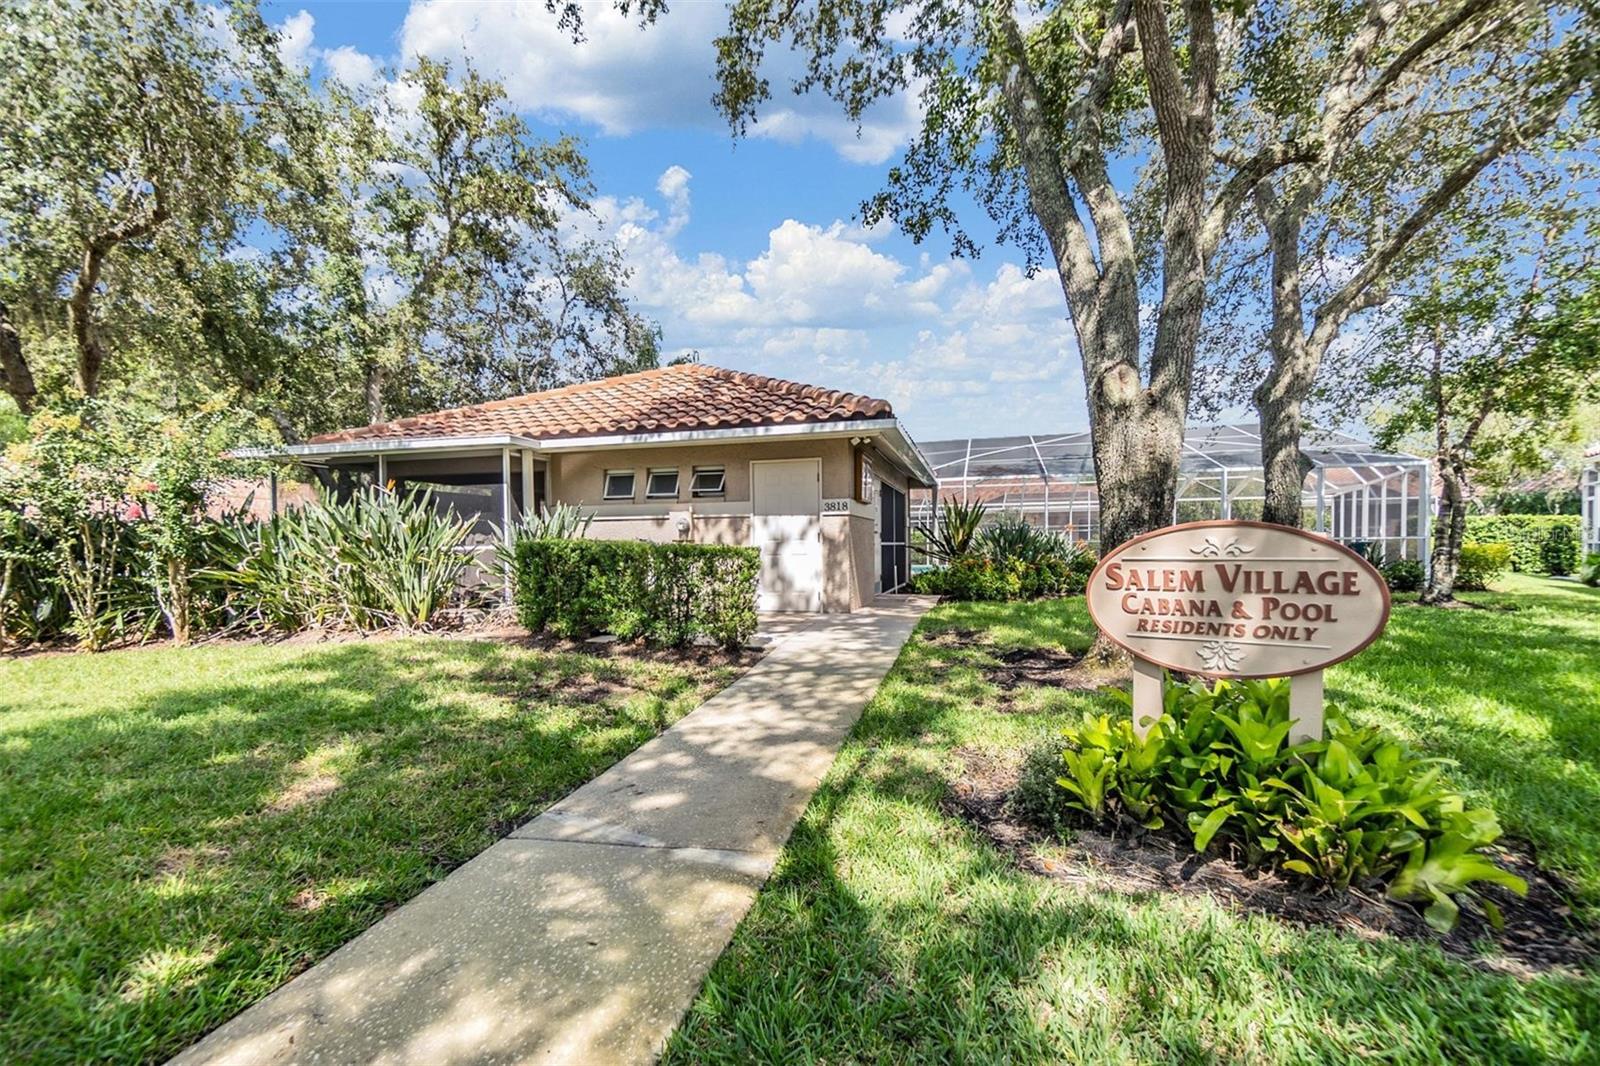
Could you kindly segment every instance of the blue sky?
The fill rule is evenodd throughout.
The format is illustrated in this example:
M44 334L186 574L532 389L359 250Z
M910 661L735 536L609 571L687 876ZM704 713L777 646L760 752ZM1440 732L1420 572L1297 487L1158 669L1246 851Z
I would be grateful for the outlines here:
M472 64L504 82L514 104L540 135L568 132L583 138L593 168L600 224L624 249L634 303L662 324L666 351L698 350L706 362L887 397L918 439L1019 432L1052 433L1086 426L1081 373L1061 291L1051 273L1026 278L1016 249L989 247L978 261L953 260L942 238L917 246L893 230L864 232L855 217L860 200L876 191L917 120L913 101L895 101L872 114L859 134L825 99L794 99L780 70L773 71L774 97L749 138L735 143L712 107L715 36L726 17L722 2L677 2L656 26L642 31L601 4L590 5L587 41L573 45L541 2L299 3L266 3L266 17L283 30L285 53L318 76L368 81L416 53ZM982 233L982 216L975 208L966 214Z

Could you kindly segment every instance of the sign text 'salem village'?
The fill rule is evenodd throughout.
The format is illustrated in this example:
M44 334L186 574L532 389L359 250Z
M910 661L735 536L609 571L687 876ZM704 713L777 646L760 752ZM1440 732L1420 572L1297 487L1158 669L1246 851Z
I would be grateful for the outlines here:
M1299 530L1252 521L1195 522L1166 528L1128 541L1107 553L1091 577L1087 596L1090 613L1100 630L1135 657L1137 703L1139 670L1153 667L1212 677L1263 677L1316 674L1316 731L1320 735L1320 670L1359 653L1382 633L1391 607L1387 584L1371 564L1335 541Z

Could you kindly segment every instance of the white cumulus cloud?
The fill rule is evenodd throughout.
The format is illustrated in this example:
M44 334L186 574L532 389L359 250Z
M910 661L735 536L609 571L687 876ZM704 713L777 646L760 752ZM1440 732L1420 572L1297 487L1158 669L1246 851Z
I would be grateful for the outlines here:
M421 54L472 65L503 81L515 107L558 123L572 117L595 124L607 134L624 135L646 128L723 128L724 121L714 108L715 38L726 29L727 7L719 3L677 3L653 25L643 26L606 3L584 6L584 40L576 45L539 0L484 3L462 0L414 0L399 34L402 60ZM907 141L919 117L914 99L898 98L872 110L857 130L832 101L813 95L796 98L787 90L796 63L785 50L776 50L774 68L768 73L775 91L750 134L789 143L815 139L831 145L846 160L875 164L886 161Z
M985 433L1051 433L1083 428L1083 386L1074 338L1056 278L1045 271L1030 277L1019 266L1006 262L981 272L965 261L908 262L874 246L878 237L838 221L822 225L787 218L771 228L761 252L743 261L678 247L689 210L690 174L674 165L657 181L660 208L636 199L603 198L596 203L597 228L617 240L632 275L628 287L637 306L662 324L668 354L697 350L707 362L886 397L922 439Z

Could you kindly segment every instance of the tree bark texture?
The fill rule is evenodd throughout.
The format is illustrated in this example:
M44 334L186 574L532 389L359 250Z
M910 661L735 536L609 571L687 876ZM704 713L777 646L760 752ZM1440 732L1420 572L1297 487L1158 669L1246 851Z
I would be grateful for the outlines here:
M1437 606L1450 603L1453 599L1465 523L1466 465L1460 450L1446 447L1436 456L1435 463L1441 491L1434 531L1434 543L1431 555L1430 578L1420 598L1423 604Z
M383 395L386 378L384 367L374 359L366 365L363 387L364 396L369 422L378 423L386 421L386 409Z
M191 590L187 561L175 558L168 560L167 569L170 609L169 623L172 629L174 642L179 645L188 644L191 634Z
M1028 61L1026 42L1009 4L999 0L993 9L1007 63L1001 96L1018 145L1031 208L1047 238L1077 336L1085 377L1100 508L1100 543L1103 551L1172 520L1194 363L1205 303L1207 263L1226 215L1249 184L1231 183L1217 204L1207 204L1206 180L1211 168L1217 61L1211 6L1204 0L1187 2L1190 59L1188 75L1180 69L1165 6L1156 0L1119 0L1104 27L1085 90L1073 105L1069 122L1074 135L1065 149L1052 125ZM1163 147L1168 198L1163 223L1163 289L1147 382L1141 372L1138 275L1139 255L1126 209L1110 179L1098 125L1120 61L1134 46L1135 29ZM1089 213L1093 236L1079 211L1079 199Z
M114 226L96 235L85 244L82 262L68 299L68 323L77 351L77 385L82 394L91 398L98 395L105 362L105 353L95 326L93 304L107 257L120 244L148 236L169 218L169 212L161 187L157 185L154 192L154 200L146 214L141 218Z
M0 370L4 375L4 387L24 416L30 415L35 407L37 395L36 385L24 353L20 333L5 303L0 302Z

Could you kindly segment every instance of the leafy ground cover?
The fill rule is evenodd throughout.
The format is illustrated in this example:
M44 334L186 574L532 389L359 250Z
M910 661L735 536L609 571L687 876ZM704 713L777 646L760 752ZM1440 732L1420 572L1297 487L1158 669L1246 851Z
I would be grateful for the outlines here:
M1600 976L1592 967L1506 973L1489 958L1461 960L1425 940L1367 937L1234 908L1207 894L1110 891L1032 873L951 809L951 789L973 760L1013 757L1086 711L1117 708L1068 669L1015 668L1087 648L1092 629L1079 601L950 605L931 612L863 717L789 843L776 871L668 1048L667 1061L1374 1062L1591 1062L1600 1057ZM1579 914L1593 921L1600 899L1600 593L1566 582L1512 575L1497 593L1468 596L1479 606L1445 611L1400 605L1383 642L1330 673L1329 690L1358 723L1381 723L1432 753L1458 760L1450 779L1476 803L1486 804L1571 886Z
M693 708L739 670L726 657L629 659L486 641L417 638L316 645L246 644L0 659L0 1062L158 1061L261 997Z

